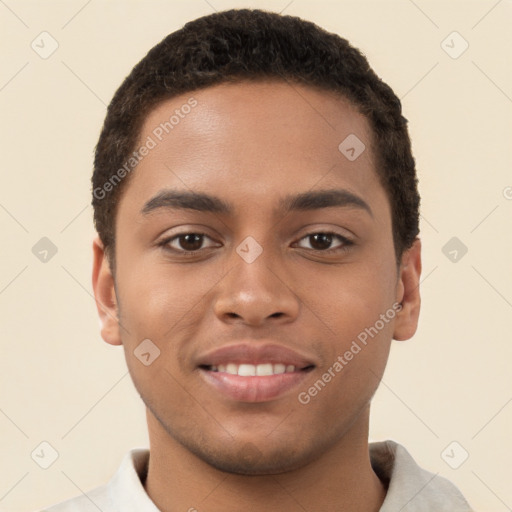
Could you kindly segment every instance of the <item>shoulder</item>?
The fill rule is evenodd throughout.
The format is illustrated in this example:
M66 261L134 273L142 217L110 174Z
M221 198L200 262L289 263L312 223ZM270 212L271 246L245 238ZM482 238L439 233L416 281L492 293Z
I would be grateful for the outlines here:
M388 486L388 491L380 512L390 512L398 510L405 512L412 512L430 510L436 510L436 512L474 512L459 490L453 483L438 474L432 473L420 467L406 449L398 443L389 440L381 442L370 443L369 447L372 466L375 472Z
M146 510L153 512L157 510L145 492L142 483L145 477L149 456L149 449L132 449L126 453L119 467L109 482L75 497L36 511L37 512L99 512L118 512L123 509L123 512Z
M115 512L109 496L108 485L102 485L84 494L64 501L46 508L42 509L36 512L98 512L99 509L103 512Z

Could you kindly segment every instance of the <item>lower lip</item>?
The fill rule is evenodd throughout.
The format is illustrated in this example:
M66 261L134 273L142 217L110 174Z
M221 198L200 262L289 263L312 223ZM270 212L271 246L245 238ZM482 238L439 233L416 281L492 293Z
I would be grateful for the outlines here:
M266 402L277 398L289 391L303 381L307 377L308 371L298 371L267 376L254 376L244 377L223 372L215 372L200 368L200 372L207 383L211 385L222 394L234 400L244 402Z

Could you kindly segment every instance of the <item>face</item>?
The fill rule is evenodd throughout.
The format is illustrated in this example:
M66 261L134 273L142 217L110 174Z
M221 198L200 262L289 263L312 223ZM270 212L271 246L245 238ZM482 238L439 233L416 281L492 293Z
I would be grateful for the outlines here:
M119 203L116 220L116 279L115 286L99 242L95 242L94 288L103 324L102 335L108 343L124 345L127 364L136 387L148 409L150 434L180 445L216 468L242 474L270 474L299 468L335 448L356 429L364 437L369 403L383 374L392 338L405 339L414 334L419 310L418 279L420 270L419 241L404 257L404 265L396 269L389 201L374 169L370 125L349 102L337 96L308 87L278 82L243 82L207 88L162 102L145 120L138 146L151 146L130 177Z

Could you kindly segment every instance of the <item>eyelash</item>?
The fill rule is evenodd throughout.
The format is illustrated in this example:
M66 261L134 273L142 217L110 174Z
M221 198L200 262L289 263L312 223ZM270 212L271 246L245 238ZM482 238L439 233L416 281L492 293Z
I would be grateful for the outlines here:
M299 239L299 242L307 238L318 234L329 235L339 239L343 244L342 246L323 250L307 249L320 254L342 253L348 251L354 244L354 242L343 236L337 233L329 231L315 231L305 235ZM188 235L197 235L204 237L210 238L206 233L196 232L185 232L167 238L158 243L159 246L170 252L185 256L191 256L198 255L203 249L192 251L179 250L174 248L169 247L170 242L177 240Z

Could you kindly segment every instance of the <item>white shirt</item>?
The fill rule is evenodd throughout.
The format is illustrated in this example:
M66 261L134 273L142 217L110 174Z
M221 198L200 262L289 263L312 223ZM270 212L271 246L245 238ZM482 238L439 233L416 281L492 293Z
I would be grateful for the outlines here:
M379 512L474 512L455 485L446 479L420 468L404 447L393 441L369 443L370 458L373 469L382 481L389 482L387 494ZM145 478L149 456L149 449L131 449L124 457L117 471L108 483L92 490L85 495L81 495L40 511L39 512L114 512L160 512L144 490L141 480Z

